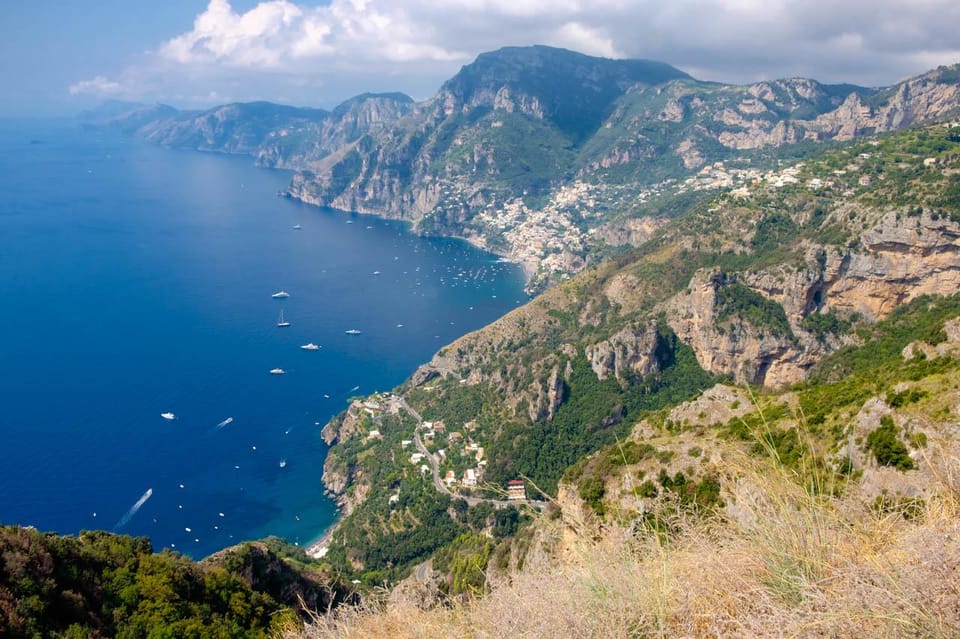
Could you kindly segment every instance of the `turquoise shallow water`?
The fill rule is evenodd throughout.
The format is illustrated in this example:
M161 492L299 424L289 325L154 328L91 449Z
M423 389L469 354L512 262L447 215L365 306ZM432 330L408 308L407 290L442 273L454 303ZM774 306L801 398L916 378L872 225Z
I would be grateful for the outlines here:
M322 495L320 477L326 450L318 430L354 394L392 388L442 345L497 318L524 301L521 269L457 241L416 237L398 223L314 208L275 196L290 178L287 173L254 168L249 158L170 150L62 123L1 122L0 135L0 521L68 533L95 527L151 537L156 548L166 546L199 557L241 540L276 534L303 545L335 521L334 505ZM275 327L281 307L291 327ZM291 294L284 302L270 297L281 288ZM322 346L315 352L298 348L309 341ZM288 371L284 376L269 375L275 366ZM160 417L167 410L177 416L172 422Z

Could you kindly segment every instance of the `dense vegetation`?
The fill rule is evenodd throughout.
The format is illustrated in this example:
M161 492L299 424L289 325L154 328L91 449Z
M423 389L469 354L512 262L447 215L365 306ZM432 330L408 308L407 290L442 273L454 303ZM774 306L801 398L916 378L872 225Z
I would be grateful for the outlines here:
M737 281L717 289L718 322L723 322L734 316L749 322L756 328L769 330L771 334L795 339L794 335L786 316L784 309L778 304Z
M565 470L583 456L613 442L616 437L623 437L645 413L691 398L714 384L717 379L700 368L690 348L668 333L663 336L667 347L662 354L661 371L658 375L634 380L625 389L614 379L599 380L584 359L573 360L572 374L566 385L566 400L553 418L530 425L519 424L505 427L491 446L491 458L497 461L488 468L490 480L497 484L518 476L530 477L542 490L552 494Z
M42 534L32 529L10 526L0 528L0 637L44 638L52 636L144 638L266 637L295 619L296 593L320 608L342 598L343 592L329 583L321 574L302 566L295 568L275 552L249 544L227 552L224 566L211 561L200 565L172 551L154 553L148 539L86 531L75 537ZM273 540L268 547L306 559L302 554Z

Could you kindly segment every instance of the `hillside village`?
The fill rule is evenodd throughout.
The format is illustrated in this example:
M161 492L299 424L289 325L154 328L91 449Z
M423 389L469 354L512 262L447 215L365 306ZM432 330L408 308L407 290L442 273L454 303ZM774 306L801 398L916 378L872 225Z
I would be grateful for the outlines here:
M509 258L522 264L532 276L530 288L534 289L546 282L569 278L588 264L585 255L600 245L638 244L650 238L665 220L654 215L640 233L624 232L636 225L636 220L620 220L621 229L611 234L609 224L596 226L592 223L616 211L641 211L645 208L657 210L657 203L688 194L710 195L727 192L733 197L748 197L753 189L764 187L775 190L790 187L804 188L815 194L831 194L850 197L882 177L882 153L862 152L842 167L827 167L802 161L791 163L780 160L778 168L763 169L752 166L749 158L721 160L706 165L684 179L670 178L656 184L639 188L595 181L575 180L558 188L541 208L531 207L520 196L499 207L489 207L481 211L472 223L483 232L467 236L470 240L485 248L504 251L502 247L491 242L490 237L501 237ZM922 167L936 170L936 158L922 158ZM941 125L948 129L960 127L960 121L950 121Z
M474 503L485 499L496 505L504 501L527 502L525 483L518 478L498 487L484 483L485 468L488 464L485 447L474 438L477 434L477 424L472 421L465 422L460 430L449 430L442 420L430 421L421 420L404 398L394 393L376 393L364 399L355 401L347 411L363 415L362 426L357 434L365 442L383 442L385 431L399 427L403 438L399 440L399 457L404 459L418 471L421 477L428 479L435 469L442 486L437 485L437 489L453 497L463 497ZM399 418L406 414L416 417L411 433L407 421ZM399 493L392 493L389 499L390 504L399 503Z

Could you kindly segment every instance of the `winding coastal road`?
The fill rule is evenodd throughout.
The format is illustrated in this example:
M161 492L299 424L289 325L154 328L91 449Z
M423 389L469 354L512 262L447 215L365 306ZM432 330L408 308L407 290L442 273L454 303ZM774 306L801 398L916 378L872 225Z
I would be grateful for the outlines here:
M471 507L483 502L491 504L496 508L502 508L519 505L527 505L539 510L543 508L544 504L527 500L500 500L463 496L451 491L440 479L438 462L436 458L425 446L420 437L420 430L423 420L419 413L412 408L403 397L397 396L396 403L405 411L416 420L413 438L414 444L417 449L426 459L431 469L434 486L440 492L454 499L464 499Z

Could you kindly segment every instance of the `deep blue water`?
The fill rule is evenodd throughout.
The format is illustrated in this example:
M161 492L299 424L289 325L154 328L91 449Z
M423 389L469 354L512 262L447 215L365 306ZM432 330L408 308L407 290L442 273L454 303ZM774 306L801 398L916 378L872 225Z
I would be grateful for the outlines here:
M197 558L235 542L275 534L305 545L335 521L334 505L323 496L320 478L326 450L319 429L352 395L393 388L444 344L495 319L523 301L521 269L457 241L415 237L398 223L319 209L275 196L290 178L285 172L256 169L249 158L170 150L64 124L2 122L0 134L0 521L66 533L95 528L151 537L155 547L171 547ZM153 493L124 525L117 525L149 488ZM292 327L275 327L281 306ZM292 296L281 303L270 296L281 288ZM312 353L298 348L311 340L323 348ZM276 366L288 371L281 377L268 374ZM160 417L166 410L177 414L173 422ZM351 327L363 331L359 337L344 334Z

